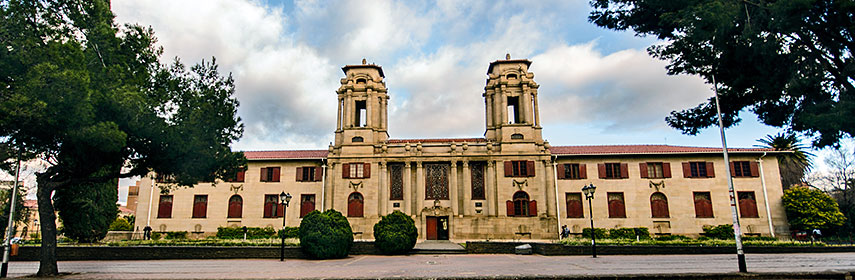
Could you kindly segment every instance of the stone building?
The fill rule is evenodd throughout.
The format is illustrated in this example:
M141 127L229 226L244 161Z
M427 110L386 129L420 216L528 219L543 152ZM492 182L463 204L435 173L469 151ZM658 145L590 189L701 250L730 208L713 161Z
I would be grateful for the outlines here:
M313 210L336 209L348 217L357 239L373 239L372 227L384 215L397 210L414 217L421 239L481 240L490 239L556 239L562 224L576 234L589 225L589 210L581 191L582 186L592 183L598 187L592 203L594 221L597 227L648 227L653 234L676 234L697 236L705 226L731 223L728 189L724 172L725 164L732 166L744 233L755 235L770 235L771 226L778 235L787 232L786 218L781 203L782 189L776 160L762 160L763 155L778 153L767 149L730 149L732 162L722 162L721 149L660 145L552 146L542 138L537 85L529 68L530 60L508 58L489 63L484 96L486 126L483 138L429 139L397 139L389 137L387 108L389 96L382 67L372 64L346 65L337 94L337 120L334 143L324 150L247 151L248 168L227 182L201 183L194 187L163 193L155 189L159 183L146 178L139 184L136 229L149 224L156 231L187 231L197 236L212 235L222 226L279 227L282 223L283 206L277 205L278 194L284 191L295 196L287 212L286 224L298 227L302 216Z

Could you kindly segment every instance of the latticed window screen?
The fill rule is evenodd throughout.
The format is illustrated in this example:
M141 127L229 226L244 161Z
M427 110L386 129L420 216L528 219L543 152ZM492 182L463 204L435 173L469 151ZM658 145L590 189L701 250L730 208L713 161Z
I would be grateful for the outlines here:
M433 163L428 164L424 164L425 172L425 188L426 200L433 200L438 199L447 200L449 196L448 186L449 164Z
M403 200L404 195L403 192L403 164L389 164L390 180L390 200Z
M471 174L471 188L472 186L471 194L473 200L481 200L485 199L485 164L482 162L474 162L470 164Z

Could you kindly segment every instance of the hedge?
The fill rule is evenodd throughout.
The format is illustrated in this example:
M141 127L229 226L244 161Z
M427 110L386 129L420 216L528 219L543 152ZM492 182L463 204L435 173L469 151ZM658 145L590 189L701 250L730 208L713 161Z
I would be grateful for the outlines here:
M417 240L418 232L413 219L409 216L397 210L392 213L382 217L380 221L374 225L375 248L386 254L404 254L412 250Z

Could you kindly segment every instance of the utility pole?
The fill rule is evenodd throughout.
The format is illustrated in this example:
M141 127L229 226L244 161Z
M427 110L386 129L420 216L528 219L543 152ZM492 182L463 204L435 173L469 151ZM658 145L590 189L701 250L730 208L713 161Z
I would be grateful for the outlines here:
M18 151L16 172L14 186L9 190L12 192L10 198L11 198L8 219L7 231L3 245L4 249L2 264L0 267L0 278L6 278L8 270L8 264L10 255L12 234L14 234L13 225L14 227L14 217L17 197L18 187L21 165L21 146L19 145Z

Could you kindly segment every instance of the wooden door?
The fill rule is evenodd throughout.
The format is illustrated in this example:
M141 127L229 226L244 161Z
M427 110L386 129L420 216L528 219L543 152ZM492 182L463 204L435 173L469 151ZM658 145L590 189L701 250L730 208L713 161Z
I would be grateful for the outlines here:
M426 217L426 239L429 240L437 240L438 238L437 229L438 221L437 217Z

